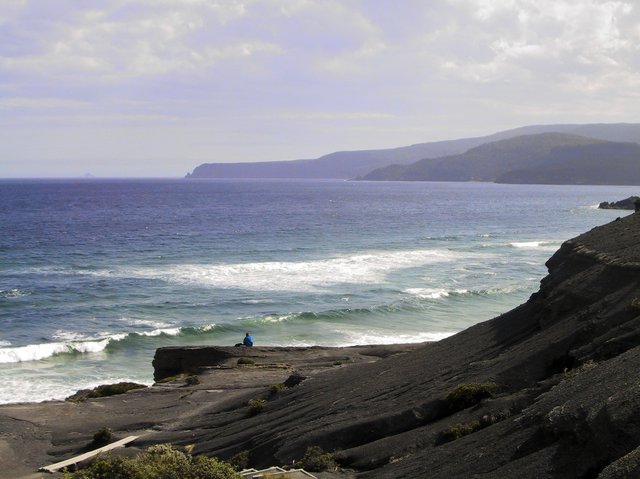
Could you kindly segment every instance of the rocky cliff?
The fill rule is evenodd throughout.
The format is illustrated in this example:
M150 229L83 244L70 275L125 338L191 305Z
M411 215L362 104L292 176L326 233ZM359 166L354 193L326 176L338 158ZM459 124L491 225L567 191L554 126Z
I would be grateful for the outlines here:
M634 210L636 206L636 202L640 202L640 197L636 196L631 196L622 200L609 202L601 202L598 207L601 209L623 209Z
M548 262L549 274L541 283L540 290L521 306L493 320L482 323L445 340L372 363L319 374L269 400L262 414L246 419L240 410L193 417L166 438L196 444L196 451L224 456L246 449L257 464L287 463L301 456L307 446L318 445L334 454L342 466L356 470L358 477L376 478L527 477L587 478L637 477L640 470L640 383L637 377L640 359L640 215L632 215L566 242ZM453 392L493 383L488 393L456 406Z

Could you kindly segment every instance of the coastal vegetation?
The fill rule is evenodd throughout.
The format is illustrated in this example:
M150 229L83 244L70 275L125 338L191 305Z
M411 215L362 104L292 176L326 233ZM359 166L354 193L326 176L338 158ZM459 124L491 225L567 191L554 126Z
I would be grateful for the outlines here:
M320 446L309 446L306 450L303 458L299 461L298 465L308 471L315 472L319 472L336 469L337 464L332 455L326 452Z
M120 383L100 385L92 389L81 390L73 395L66 398L66 401L73 402L82 402L88 399L98 398L112 396L122 394L132 390L145 388L148 387L142 384L128 382L120 382Z
M249 450L242 450L230 458L228 462L235 470L240 471L249 468Z
M256 415L260 413L264 410L266 404L266 400L264 399L253 399L248 402L248 408L247 415L251 417Z
M131 458L116 456L99 457L86 468L75 472L67 472L63 474L63 479L196 479L242 479L230 464L211 458L202 455L194 457L187 453L182 452L169 445L164 444L150 447L145 451Z
M106 427L101 427L93 436L93 440L91 444L91 448L101 447L110 443L113 439L113 432L110 428Z
M287 387L284 383L278 383L276 384L272 384L269 388L269 392L270 396L274 396L288 388Z
M474 406L484 399L492 397L494 392L498 389L497 383L488 381L489 382L475 383L466 383L458 385L455 389L448 394L445 399L449 412L454 412Z

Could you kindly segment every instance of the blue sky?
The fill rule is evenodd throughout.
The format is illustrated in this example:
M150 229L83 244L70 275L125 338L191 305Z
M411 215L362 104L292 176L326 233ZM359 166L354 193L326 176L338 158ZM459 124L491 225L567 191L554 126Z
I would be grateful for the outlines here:
M550 123L638 122L640 109L640 5L633 1L561 0L341 0L74 0L0 0L0 177L65 176L182 176L202 162L262 161L318 157L331 151L393 147L428 141L475 136L524 125Z

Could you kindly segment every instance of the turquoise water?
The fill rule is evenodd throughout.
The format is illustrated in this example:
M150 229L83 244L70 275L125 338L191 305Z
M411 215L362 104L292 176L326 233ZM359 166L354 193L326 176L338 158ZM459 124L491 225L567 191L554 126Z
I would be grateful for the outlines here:
M628 212L597 210L595 204L638 194L635 187L504 185L477 183L385 183L290 180L44 180L0 180L2 234L0 244L0 402L33 401L65 397L78 389L121 380L152 382L151 360L156 347L187 344L235 345L250 330L258 345L342 345L437 340L508 310L527 299L546 272L544 263L564 240Z

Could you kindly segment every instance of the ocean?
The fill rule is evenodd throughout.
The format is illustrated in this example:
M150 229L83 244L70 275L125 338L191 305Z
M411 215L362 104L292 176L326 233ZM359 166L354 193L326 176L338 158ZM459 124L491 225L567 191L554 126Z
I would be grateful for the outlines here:
M124 380L152 384L152 358L156 347L175 345L234 345L250 330L257 345L342 345L436 341L504 312L525 301L537 288L546 271L544 263L565 240L630 212L596 209L598 202L618 200L637 193L637 187L510 185L479 183L369 182L290 180L0 180L0 403L61 399L80 389Z

